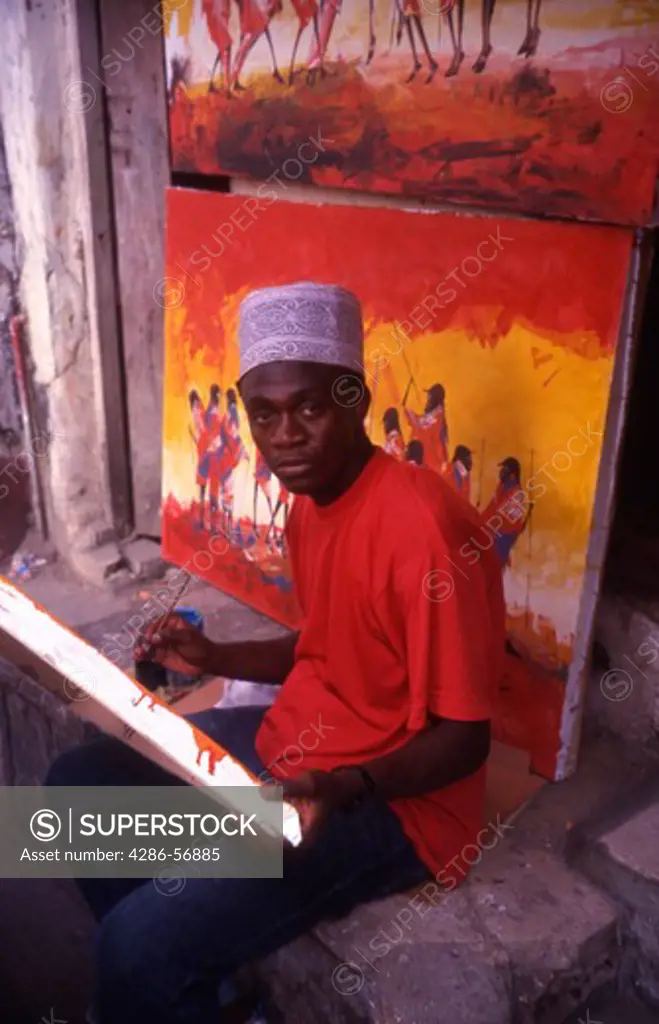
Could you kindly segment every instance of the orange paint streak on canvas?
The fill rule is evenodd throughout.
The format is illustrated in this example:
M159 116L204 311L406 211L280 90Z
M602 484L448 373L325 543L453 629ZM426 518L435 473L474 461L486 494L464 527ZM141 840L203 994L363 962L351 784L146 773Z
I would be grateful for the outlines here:
M196 761L197 766L203 767L202 760L204 754L208 755L207 769L210 775L214 775L218 761L225 755L214 743L210 742L208 737L194 726L193 731L194 737L198 750Z

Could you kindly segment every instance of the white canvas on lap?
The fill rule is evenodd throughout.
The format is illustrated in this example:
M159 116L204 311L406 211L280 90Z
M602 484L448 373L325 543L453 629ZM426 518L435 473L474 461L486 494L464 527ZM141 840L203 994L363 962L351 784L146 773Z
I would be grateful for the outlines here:
M104 732L121 740L192 785L223 788L260 785L260 781L218 744L179 715L91 646L52 617L5 578L0 576L0 656L14 663L17 668L69 706L76 715L95 724ZM283 836L294 845L300 844L301 836L298 814L290 804L284 804ZM219 801L240 812L234 790L217 794ZM272 833L272 824L265 817L259 823L265 831Z

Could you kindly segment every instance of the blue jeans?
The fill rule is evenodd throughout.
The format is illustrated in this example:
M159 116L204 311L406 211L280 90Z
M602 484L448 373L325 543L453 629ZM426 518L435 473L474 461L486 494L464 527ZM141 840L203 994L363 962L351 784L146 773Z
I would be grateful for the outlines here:
M344 916L360 903L415 886L430 877L392 811L381 799L370 797L356 810L332 815L314 845L285 854L283 879L188 879L180 893L166 897L147 879L81 879L78 884L100 924L98 944L98 1007L102 1024L220 1024L218 986L242 965L269 954L298 937L324 919ZM181 785L180 781L117 740L103 737L66 753L51 767L46 785ZM255 751L255 736L265 709L259 706L208 710L189 718L258 775L265 769Z

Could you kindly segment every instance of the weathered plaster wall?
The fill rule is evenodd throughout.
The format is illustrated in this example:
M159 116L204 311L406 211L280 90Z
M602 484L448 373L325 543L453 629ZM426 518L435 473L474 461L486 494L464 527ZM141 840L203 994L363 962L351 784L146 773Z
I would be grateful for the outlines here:
M20 301L25 317L37 435L49 434L48 449L39 466L43 476L50 536L59 550L82 575L101 582L120 557L115 538L129 523L128 460L121 380L120 353L103 103L88 107L79 94L84 75L99 64L98 33L94 5L70 0L34 0L29 4L14 2L0 32L0 104L16 228Z
M11 195L6 169L2 132L0 127L0 457L12 455L20 441L20 418L13 369L9 332L9 321L15 310L16 283L15 240Z
M14 363L10 338L10 321L17 309L17 274L13 206L6 165L2 129L0 124L0 566L19 547L28 527L30 511L28 474L17 470L15 459L24 451L22 424L14 371Z

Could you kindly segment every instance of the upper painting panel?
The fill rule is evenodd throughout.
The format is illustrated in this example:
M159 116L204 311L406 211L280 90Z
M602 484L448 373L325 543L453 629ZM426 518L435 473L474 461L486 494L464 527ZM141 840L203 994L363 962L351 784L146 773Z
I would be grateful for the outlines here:
M174 170L268 179L284 194L293 181L426 198L442 202L629 224L647 224L654 220L659 159L659 2L655 0L235 0L165 0L171 137Z

